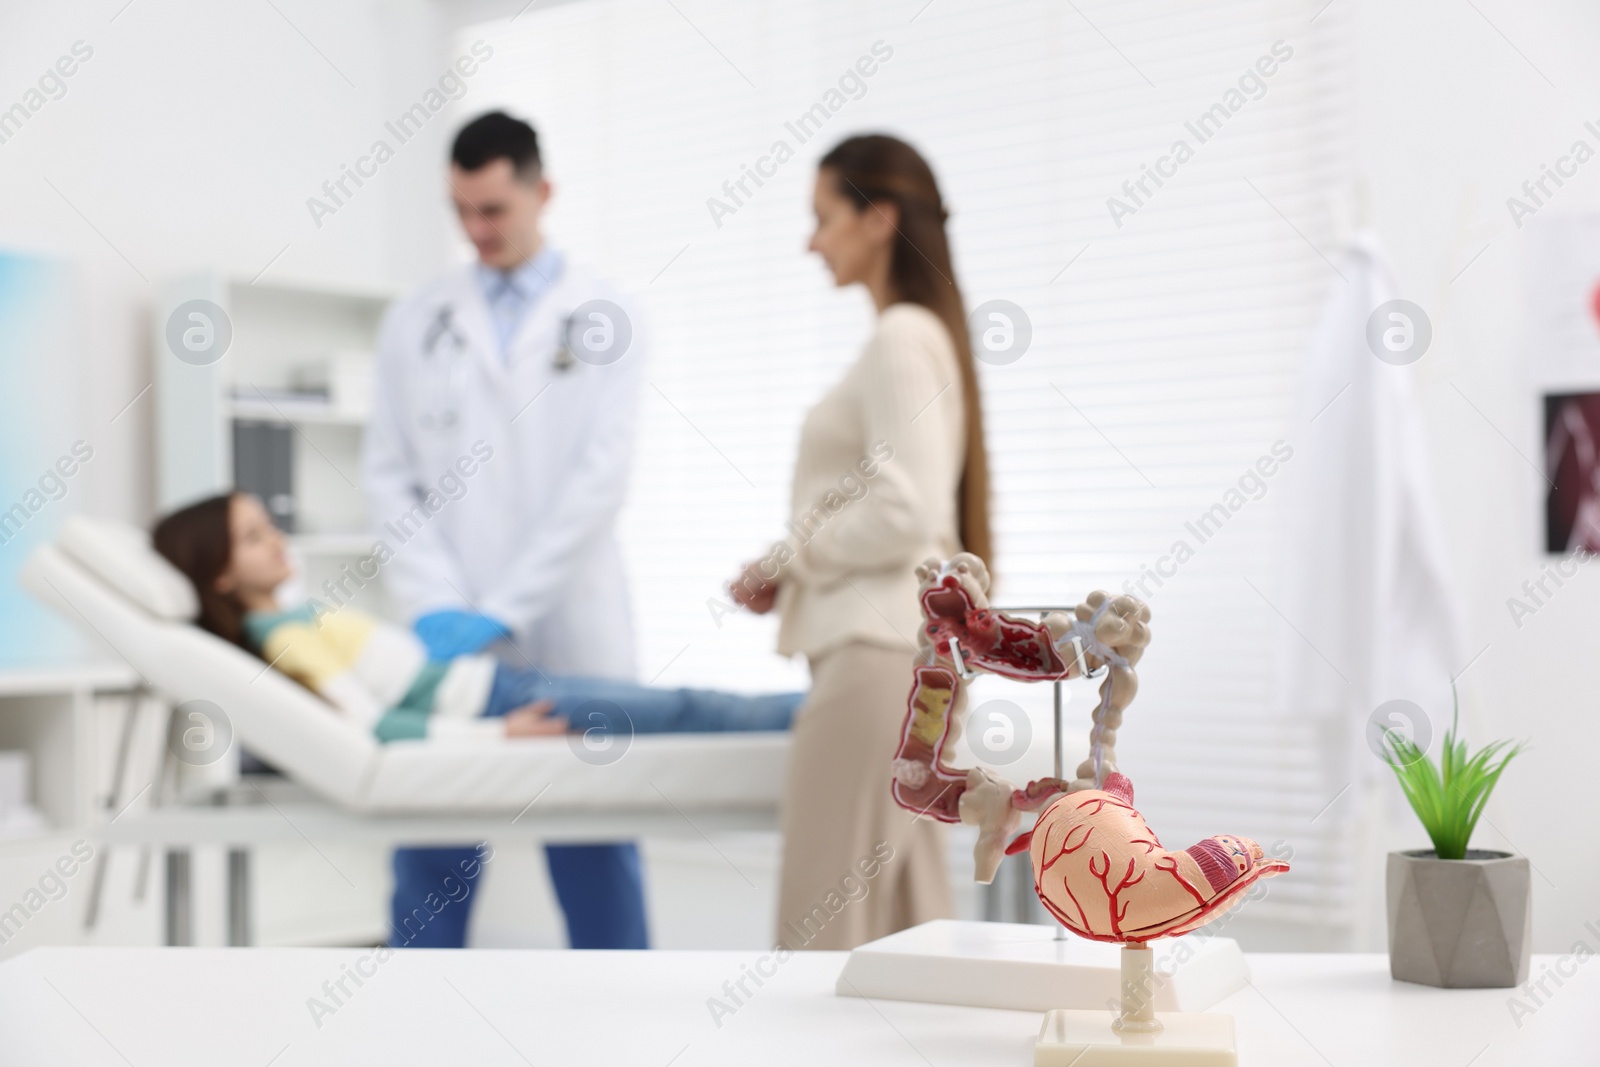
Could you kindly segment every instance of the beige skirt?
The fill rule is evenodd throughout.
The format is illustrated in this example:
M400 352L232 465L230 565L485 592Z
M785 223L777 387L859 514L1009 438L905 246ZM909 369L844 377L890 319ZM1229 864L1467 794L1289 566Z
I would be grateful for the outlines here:
M783 814L783 847L777 941L791 949L843 950L931 919L953 915L942 827L936 820L900 808L890 796L890 770L912 680L913 653L853 641L811 662L812 688L795 722Z

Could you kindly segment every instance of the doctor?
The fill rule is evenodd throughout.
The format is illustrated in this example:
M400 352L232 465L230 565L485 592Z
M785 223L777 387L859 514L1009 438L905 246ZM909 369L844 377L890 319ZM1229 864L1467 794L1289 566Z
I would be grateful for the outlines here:
M391 307L380 334L375 399L363 455L363 480L372 523L395 551L385 566L386 582L436 660L491 648L516 664L567 674L630 679L635 669L628 591L613 524L626 493L643 348L616 294L543 240L539 221L551 195L531 126L497 111L466 124L454 141L448 179L451 198L478 262L447 273ZM633 843L547 846L547 860L573 948L645 948L647 940L639 855ZM421 907L428 919L406 945L433 947L463 946L479 852L464 848L399 849L394 856L393 937Z

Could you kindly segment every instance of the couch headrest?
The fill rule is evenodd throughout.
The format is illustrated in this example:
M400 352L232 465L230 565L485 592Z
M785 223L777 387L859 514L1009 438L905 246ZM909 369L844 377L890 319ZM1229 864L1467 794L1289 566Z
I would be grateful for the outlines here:
M195 592L187 578L154 550L146 533L136 527L115 521L74 515L65 520L56 541L58 547L100 580L158 618L175 621L191 621L197 616L199 608Z

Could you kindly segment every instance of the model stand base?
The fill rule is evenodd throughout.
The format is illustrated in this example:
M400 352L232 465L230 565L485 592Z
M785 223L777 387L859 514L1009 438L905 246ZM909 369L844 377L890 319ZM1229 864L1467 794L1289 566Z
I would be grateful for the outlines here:
M1055 928L1028 924L949 920L934 920L853 949L836 985L838 995L1042 1012L1062 1007L1102 1008L1120 997L1120 949L1117 945L1057 938ZM1152 1004L1159 1012L1203 1012L1248 985L1249 970L1234 939L1213 937L1157 941L1153 947Z
M1034 1067L1237 1067L1233 1017L1223 1014L1164 1012L1159 1015L1161 1030L1153 1033L1119 1031L1115 1028L1116 1016L1107 1010L1055 1009L1046 1014L1035 1049Z

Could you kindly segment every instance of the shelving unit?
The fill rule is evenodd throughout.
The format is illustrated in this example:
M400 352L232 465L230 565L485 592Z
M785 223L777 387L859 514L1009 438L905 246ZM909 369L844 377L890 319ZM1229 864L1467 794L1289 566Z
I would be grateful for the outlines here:
M131 691L139 678L124 664L94 661L79 665L18 666L0 668L0 750L21 750L30 754L32 802L46 822L45 834L53 835L87 827L92 821L97 800L97 748L92 717L95 701L100 694ZM26 838L0 837L0 843L13 844Z
M306 595L317 595L323 584L370 551L372 544L359 483L359 457L366 420L364 411L340 406L321 396L293 393L297 369L339 353L374 351L383 312L399 292L386 287L252 280L203 270L171 280L161 287L153 338L157 368L158 503L162 511L234 487L233 426L236 421L279 424L291 427L294 533L290 542L300 559ZM232 329L231 343L219 360L198 366L179 358L168 346L167 321L180 304L205 299L221 307ZM375 584L362 592L365 611L390 614L380 588Z
M295 536L292 540L293 545L303 558L308 560L325 557L335 557L344 559L361 557L371 551L375 539L364 533L346 533L342 534L305 534Z
M228 402L226 409L229 417L237 419L346 427L359 430L366 424L363 415L342 410L325 401L275 398L252 401L246 398L235 398Z
M0 665L0 749L27 752L30 765L29 801L44 819L38 830L0 835L0 916L0 959L40 943L79 943L85 936L83 920L93 874L93 865L79 865L60 900L36 894L40 879L80 841L91 840L107 799L109 752L103 722L124 713L140 679L121 662L88 661L79 663Z

